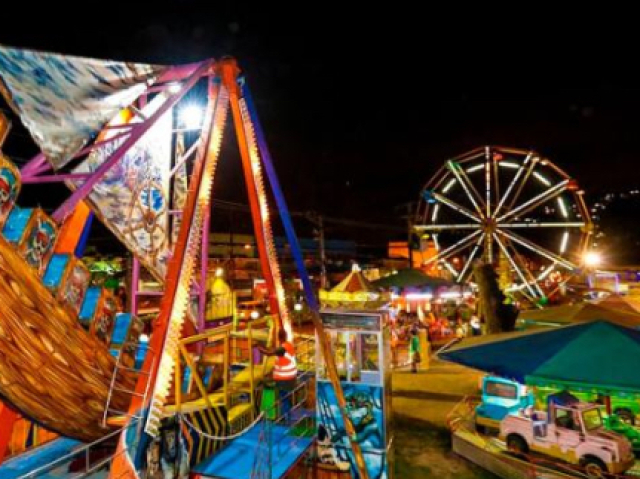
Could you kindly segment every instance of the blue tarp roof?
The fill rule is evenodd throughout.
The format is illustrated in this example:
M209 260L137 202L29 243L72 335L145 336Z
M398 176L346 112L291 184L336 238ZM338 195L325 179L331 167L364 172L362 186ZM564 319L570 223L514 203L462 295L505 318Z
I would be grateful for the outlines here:
M470 344L464 342L460 345L439 355L444 359L521 382L551 382L589 386L594 385L602 389L640 391L640 375L638 371L640 364L640 332L602 320L557 328L504 335L488 336Z

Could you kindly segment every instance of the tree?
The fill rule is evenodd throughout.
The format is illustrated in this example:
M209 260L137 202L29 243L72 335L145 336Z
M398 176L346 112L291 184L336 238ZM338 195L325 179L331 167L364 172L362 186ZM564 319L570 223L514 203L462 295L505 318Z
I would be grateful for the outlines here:
M478 293L480 305L480 312L484 318L486 325L486 329L488 334L512 331L515 329L515 323L518 313L517 308L512 304L505 304L505 296L498 286L498 277L492 265L481 262L478 262L474 267L474 277L478 287Z

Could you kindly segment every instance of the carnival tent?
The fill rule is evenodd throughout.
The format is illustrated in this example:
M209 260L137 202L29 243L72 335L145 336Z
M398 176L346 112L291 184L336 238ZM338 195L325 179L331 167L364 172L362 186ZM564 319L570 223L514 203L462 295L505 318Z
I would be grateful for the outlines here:
M640 392L640 375L636 372L640 361L640 332L603 320L550 329L472 338L447 351L440 353L441 358L492 374L512 379L525 384L560 384L568 388L587 388L594 387L606 394L623 391L630 392Z

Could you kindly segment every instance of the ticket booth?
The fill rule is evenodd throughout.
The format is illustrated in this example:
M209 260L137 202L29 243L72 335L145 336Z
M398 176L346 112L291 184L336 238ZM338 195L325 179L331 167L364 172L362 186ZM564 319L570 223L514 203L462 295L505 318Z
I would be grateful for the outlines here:
M342 310L322 310L321 315L325 330L337 367L346 402L346 409L356 432L356 438L362 450L370 478L393 478L391 375L390 335L387 310L364 311ZM358 479L357 470L334 389L326 373L326 368L319 348L317 348L317 411L319 464L324 469L335 467L335 477L340 477L340 471Z

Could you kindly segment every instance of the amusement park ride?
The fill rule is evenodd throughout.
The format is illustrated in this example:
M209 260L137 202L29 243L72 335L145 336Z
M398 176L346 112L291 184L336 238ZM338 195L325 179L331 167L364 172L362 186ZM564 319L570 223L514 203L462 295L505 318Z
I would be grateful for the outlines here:
M433 241L437 253L425 261L425 267L439 266L446 268L459 283L470 281L473 262L480 259L487 263L497 265L507 269L506 292L522 294L535 303L552 295L578 271L589 247L593 226L583 195L575 179L549 160L532 151L486 145L447 161L424 187L416 220L416 229Z
M281 327L293 335L272 234L269 194L274 198L314 319L318 342L349 446L352 475L370 478L354 429L337 371L288 210L246 82L233 59L167 67L94 60L0 47L0 91L42 151L19 170L6 155L0 156L0 327L0 464L21 420L38 425L61 438L7 460L0 467L1 477L42 477L75 467L80 478L108 473L111 478L156 477L161 464L166 477L188 477L189 466L196 477L284 477L309 451L313 440L299 430L314 415L302 406L280 422L267 422L259 400L270 364L268 360L252 357L253 324L244 331L230 331L229 327L206 330L203 316L207 273L207 241L212 189L227 117L230 109L240 152L262 270L267 285L273 323L264 330L260 340L269 345ZM163 286L160 313L153 322L149 341L141 341L142 323L132 314L117 314L114 298L108 291L91 285L90 274L80 258L92 214L99 218L134 255L134 314L140 268L144 266ZM71 189L70 197L50 216L39 208L21 208L15 203L22 185L61 182ZM207 103L202 122L193 128L200 135L188 145L186 128L177 127L175 111L184 105L189 91L206 93ZM243 339L247 354L242 365L230 347ZM0 116L0 148L11 128L5 117ZM231 463L210 462L220 451Z

